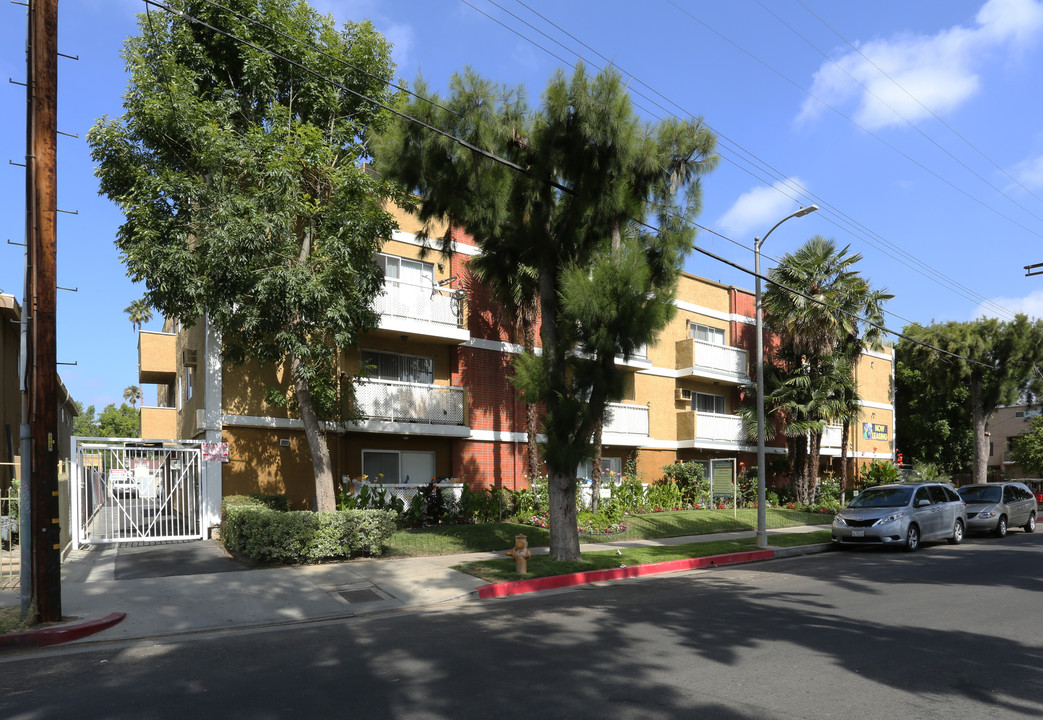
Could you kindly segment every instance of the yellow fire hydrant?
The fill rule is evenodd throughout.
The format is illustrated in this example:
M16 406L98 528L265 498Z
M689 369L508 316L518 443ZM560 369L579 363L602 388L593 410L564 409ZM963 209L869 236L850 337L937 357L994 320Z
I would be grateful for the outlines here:
M516 572L520 574L527 574L527 559L531 556L531 552L527 546L527 536L523 534L515 536L515 547L505 553L508 556L514 557L516 564Z

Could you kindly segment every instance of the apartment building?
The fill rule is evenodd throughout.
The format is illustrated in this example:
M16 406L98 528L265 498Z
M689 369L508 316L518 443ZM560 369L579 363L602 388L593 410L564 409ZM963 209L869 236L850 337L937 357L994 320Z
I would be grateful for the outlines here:
M479 251L471 238L457 228L436 228L452 238L452 253L423 252L415 218L399 212L399 228L376 259L385 272L385 293L375 300L380 326L362 340L361 348L340 353L341 373L359 378L354 396L358 423L326 428L335 477L380 479L388 483L425 483L434 478L454 478L476 486L525 487L526 409L509 381L512 360L523 348L495 304L467 272L468 260ZM624 398L608 407L603 429L603 466L619 473L632 458L645 483L662 477L662 467L679 460L735 459L754 466L756 449L748 440L737 412L744 386L751 382L755 303L752 292L685 274L680 282L676 315L654 343L632 357L616 359L626 378ZM313 494L311 462L300 421L264 401L268 387L288 388L288 368L222 365L219 335L203 319L189 329L167 322L163 332L142 331L139 346L139 382L157 386L156 405L142 408L142 438L196 438L229 443L229 458L222 468L222 494L285 492L296 505L308 506ZM852 464L892 456L894 445L893 350L864 354L856 371L864 402L862 417L848 444ZM840 427L828 429L821 445L829 463L840 456ZM769 457L785 458L782 438L770 442Z
M1011 439L1030 429L1032 419L1041 413L1040 407L1026 404L998 407L988 419L986 430L989 442L989 455L987 465L987 475L990 480L999 480L1005 478L1025 478L1030 476L1025 469L1011 459Z

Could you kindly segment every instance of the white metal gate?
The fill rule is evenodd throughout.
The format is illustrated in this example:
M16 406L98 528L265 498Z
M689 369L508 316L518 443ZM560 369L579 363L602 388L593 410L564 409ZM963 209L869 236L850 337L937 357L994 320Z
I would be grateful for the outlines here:
M71 508L74 546L136 542L203 539L205 530L202 515L202 495L204 467L200 443L191 441L167 442L74 438L73 490Z

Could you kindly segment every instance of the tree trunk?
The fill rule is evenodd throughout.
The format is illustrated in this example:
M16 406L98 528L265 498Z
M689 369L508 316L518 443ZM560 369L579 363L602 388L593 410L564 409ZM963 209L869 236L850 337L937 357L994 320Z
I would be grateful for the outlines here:
M846 492L848 480L848 441L850 429L850 420L845 420L842 426L841 449L841 457L840 496L841 504L846 506Z
M972 415L972 425L974 448L972 482L977 483L985 483L987 479L987 465L989 453L989 440L985 433L986 425L986 414L984 406L981 376L972 373L971 378L970 396Z
M329 450L313 404L310 388L303 376L301 360L295 357L292 362L293 377L296 397L312 460L315 483L317 511L331 511L336 509L333 477Z
M809 486L809 502L814 502L817 494L818 477L820 462L821 432L812 432L809 438L808 468L809 474L808 482Z
M576 486L575 470L563 472L556 468L548 468L549 501L550 507L549 521L550 527L550 556L559 561L575 561L581 559L577 529ZM570 527L574 532L567 532Z
M526 457L526 473L531 484L539 474L539 446L537 440L539 418L537 405L533 403L526 403L526 432L527 436ZM527 353L533 353L535 349L535 336L538 308L538 299L534 296L530 302L522 310L523 340L524 348Z
M603 420L599 419L596 424L593 436L593 442L595 449L595 454L592 462L591 479L591 495L590 510L594 513L598 512L600 496L600 480L602 472L602 442Z

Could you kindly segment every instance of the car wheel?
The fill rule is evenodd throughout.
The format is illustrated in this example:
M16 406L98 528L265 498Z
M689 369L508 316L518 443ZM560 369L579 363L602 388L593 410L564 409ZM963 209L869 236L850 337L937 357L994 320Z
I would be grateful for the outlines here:
M1030 533L1034 532L1036 525L1036 513L1032 512L1027 523L1022 527L1026 533Z
M904 549L909 552L914 552L919 548L920 542L920 533L919 528L915 525L910 525L907 532L907 536L905 542Z
M962 519L957 519L955 522L952 535L948 539L948 543L955 545L962 543L964 536L964 527Z
M994 533L996 537L1000 538L1004 538L1007 533L1007 520L1006 516L1001 515L997 523Z

